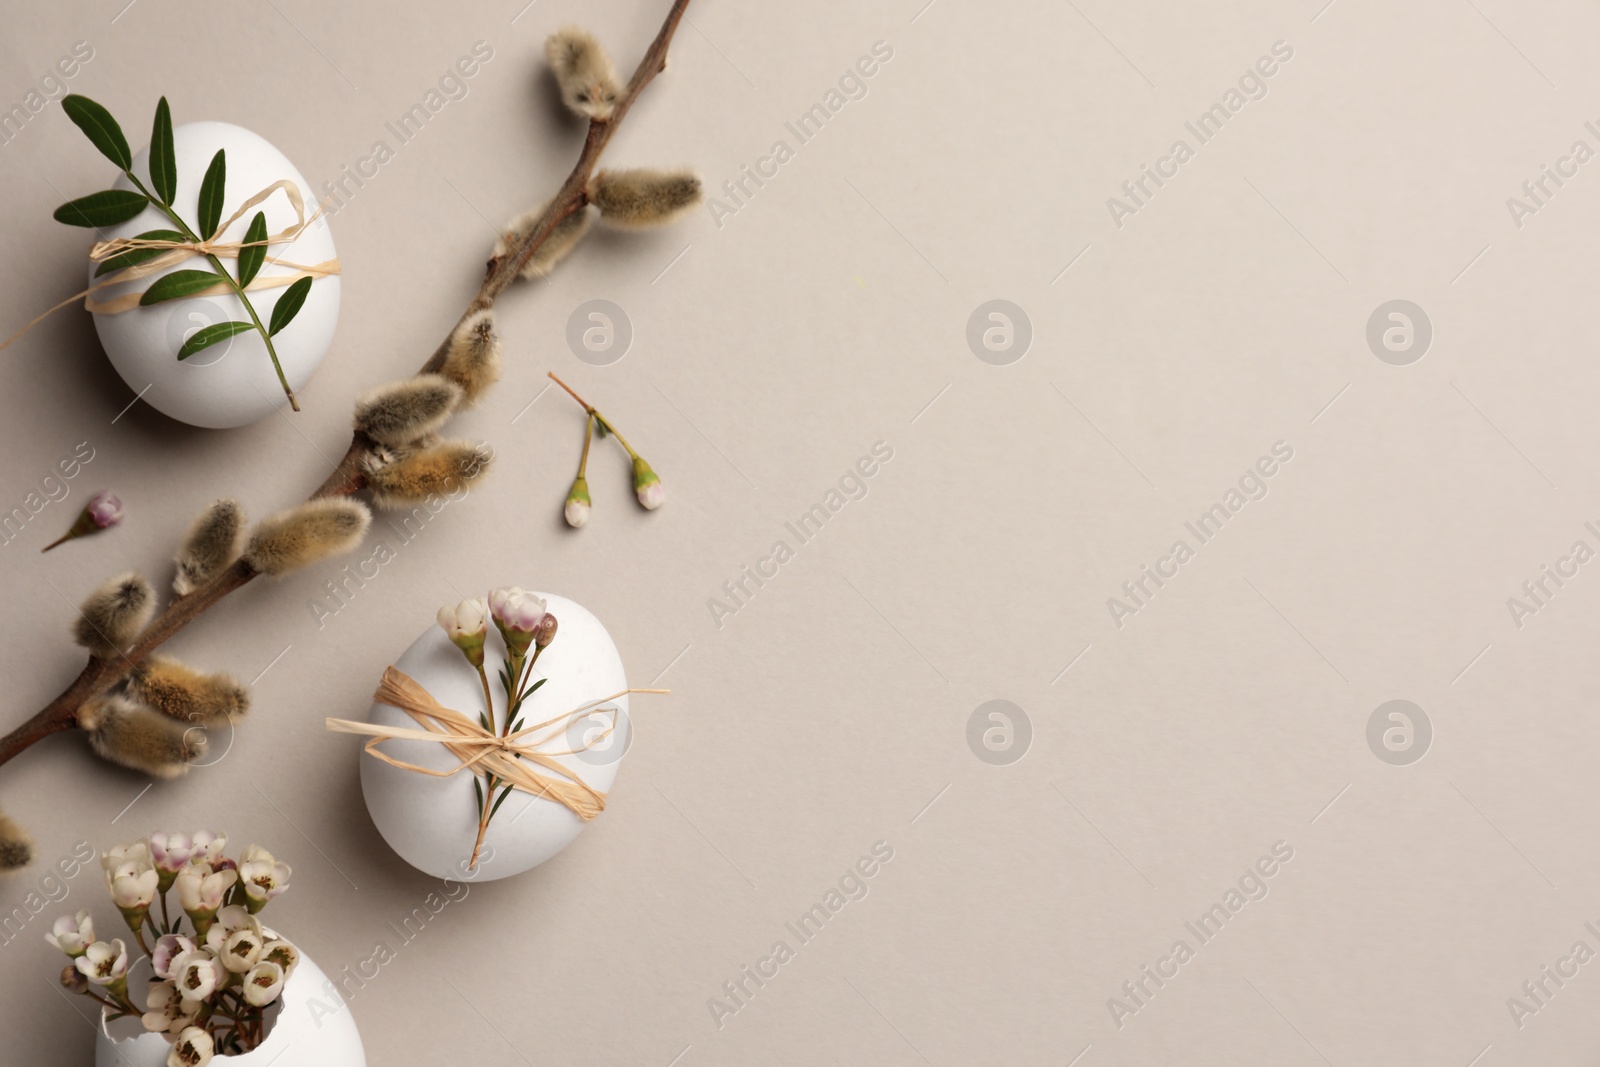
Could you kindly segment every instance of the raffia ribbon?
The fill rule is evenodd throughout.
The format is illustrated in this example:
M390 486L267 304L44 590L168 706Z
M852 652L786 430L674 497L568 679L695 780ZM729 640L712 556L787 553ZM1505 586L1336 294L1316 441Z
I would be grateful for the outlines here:
M475 719L440 704L422 685L392 665L387 668L373 699L408 713L422 728L392 727L374 723L328 718L325 726L331 731L369 737L363 751L397 768L436 777L450 777L464 770L492 775L519 790L562 804L584 821L593 820L604 808L607 795L585 784L579 776L553 757L586 751L615 732L617 709L612 709L612 723L578 748L555 751L542 750L536 747L599 706L631 693L668 693L663 689L626 689L585 704L569 712L503 736L494 734ZM378 750L383 741L397 739L442 743L461 763L443 771L400 760ZM558 728L536 740L534 735L554 727ZM543 773L528 764L533 763L551 773Z
M92 262L100 263L127 252L137 250L159 250L161 254L112 273L38 316L0 345L6 347L56 311L82 298L87 311L99 314L120 314L138 306L143 294L140 290L100 301L93 295L105 288L141 280L195 256L211 255L225 259L237 259L243 248L291 243L323 216L321 207L308 218L305 201L297 185L288 179L272 183L244 202L210 237L199 241L177 241L128 237L94 243L88 255ZM295 210L296 222L259 242L219 241L221 234L280 189ZM294 272L269 276L259 273L244 289L254 291L287 286L305 277L318 278L341 273L341 261L336 257L314 264L301 264L269 256L263 265L275 265L292 268ZM232 287L220 279L218 283L190 296L194 297L232 293Z

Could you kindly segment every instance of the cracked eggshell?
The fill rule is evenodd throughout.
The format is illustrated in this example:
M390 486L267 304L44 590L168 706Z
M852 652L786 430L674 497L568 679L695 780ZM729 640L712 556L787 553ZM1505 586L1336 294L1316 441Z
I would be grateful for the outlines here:
M94 314L95 325L108 359L131 389L147 403L180 422L207 428L237 427L261 420L288 402L259 333L249 330L179 362L176 355L184 341L198 329L226 320L249 321L241 300L230 292L132 308L119 314ZM173 133L178 176L173 207L192 229L197 224L199 186L216 151L225 149L226 177L222 220L226 220L247 200L277 180L289 180L299 186L308 218L317 210L317 196L301 173L274 145L249 130L228 123L207 121L178 125ZM273 341L286 378L297 393L311 379L331 345L338 317L341 278L335 275L316 279L299 314ZM258 276L295 274L293 268L270 263L271 257L308 266L335 258L336 250L326 217L306 229L293 243L268 246L269 260ZM281 189L222 232L223 241L242 240L256 210L265 211L269 235L293 225L298 217ZM124 224L89 232L97 240L130 237L149 230L174 228L164 214L152 206ZM251 303L264 324L287 287L250 291ZM100 300L148 287L158 275L124 285L108 287L95 294ZM167 270L209 269L205 260L193 256ZM148 176L148 147L134 157L133 173ZM114 183L116 188L133 188L124 175ZM237 260L222 260L231 273L236 272ZM90 286L97 265L89 263Z
M366 1058L359 1033L350 1010L324 972L302 952L301 961L285 984L280 999L281 1008L260 1047L241 1055L214 1058L214 1063L231 1067L366 1067ZM166 1067L171 1046L160 1034L141 1032L136 1019L107 1024L103 1015L96 1038L95 1067ZM142 991L135 1001L142 1004Z
M465 771L444 778L399 769L363 752L360 757L362 787L369 812L381 835L406 862L433 877L461 879L467 874L478 823L473 776ZM523 704L523 724L541 722L628 687L622 661L611 637L596 617L572 599L538 592L560 624L556 638L539 659L537 671L549 680ZM475 879L494 880L522 873L549 859L576 839L586 824L562 804L513 790L490 824ZM394 664L426 689L442 704L474 718L483 710L484 695L478 674L439 628L431 624ZM616 732L588 751L554 757L597 791L609 794L630 739L627 695L617 699ZM442 744L393 739L381 749L398 760L445 771L459 762ZM538 746L549 753L576 748L603 729L611 718L593 713ZM505 650L491 621L485 662L494 699L497 726L504 722L504 696L496 675ZM419 726L408 714L385 704L373 704L368 721L407 728Z

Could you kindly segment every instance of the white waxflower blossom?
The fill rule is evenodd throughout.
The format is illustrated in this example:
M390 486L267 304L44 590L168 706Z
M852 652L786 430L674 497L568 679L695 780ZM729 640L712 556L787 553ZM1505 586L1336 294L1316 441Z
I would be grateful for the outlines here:
M246 1002L254 1006L262 1007L278 999L282 991L286 978L285 969L275 962L262 961L251 968L244 980L243 986Z
M159 832L149 835L149 847L154 865L158 871L168 874L175 874L187 864L194 851L194 841L189 834L178 832L172 833Z
M482 599L466 599L453 606L448 605L440 608L437 614L438 624L453 644L457 646L475 667L481 667L484 661L484 647L487 629L488 608Z
M110 942L97 941L89 945L84 954L74 961L78 971L94 985L105 987L113 986L125 980L129 964L129 959L125 945L121 938Z
M107 874L108 887L113 901L124 913L146 911L154 899L159 887L159 873L151 866L140 867L135 860L123 864L114 871Z
M198 947L194 941L186 936L175 934L166 934L158 938L151 955L154 972L160 979L173 979L173 965L177 958L188 952L192 952Z
M76 958L83 955L87 947L95 941L93 922L90 913L85 910L79 912L74 916L62 916L55 921L51 933L46 935L46 939L50 944L70 957Z
M227 891L238 880L238 871L231 869L213 871L209 863L192 861L177 874L176 883L180 904L199 929L202 919L208 923L222 905Z
M226 975L221 965L208 949L198 949L178 957L173 964L174 981L178 990L187 1001L200 1002L208 1000L225 981Z
M280 895L289 888L291 869L287 864L276 861L270 852L258 846L252 845L244 853L240 866L240 880L247 896L247 906L252 914L261 910L268 901Z
M201 1006L200 1002L184 998L173 981L152 982L148 988L147 1003L148 1010L140 1017L146 1031L161 1033L179 1033L192 1023Z
M191 836L193 848L191 859L202 858L213 861L221 857L228 841L226 834L209 830L195 831Z
M300 953L294 945L277 937L270 931L266 931L268 939L261 953L260 961L276 963L283 969L286 977L292 975L300 960Z
M166 1062L168 1067L204 1067L214 1059L214 1041L208 1032L198 1027L191 1026L179 1033L170 1051Z
M235 930L226 937L219 955L219 959L225 969L234 974L242 974L248 972L259 960L265 940L259 930L246 927Z

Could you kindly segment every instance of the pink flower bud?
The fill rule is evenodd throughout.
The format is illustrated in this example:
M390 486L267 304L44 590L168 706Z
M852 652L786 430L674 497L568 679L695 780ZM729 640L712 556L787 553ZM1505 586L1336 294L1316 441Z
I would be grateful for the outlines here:
M65 534L41 550L46 552L66 541L98 532L120 523L124 513L120 499L108 491L99 491L93 495Z
M93 495L86 506L85 511L99 529L104 529L119 524L123 517L123 506L119 498L111 492L102 490Z

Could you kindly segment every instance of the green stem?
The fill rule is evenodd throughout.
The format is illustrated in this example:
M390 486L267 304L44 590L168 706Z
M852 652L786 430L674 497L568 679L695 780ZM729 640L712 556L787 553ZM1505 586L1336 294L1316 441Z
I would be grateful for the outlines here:
M586 466L590 451L590 447L593 434L594 417L592 413L586 420L585 438L580 459L580 464L577 474L577 478L584 478L586 474Z
M604 416L597 409L582 398L569 386L552 372L547 372L548 376L559 385L583 407L588 415L617 440L633 459L639 458L637 453L633 450L626 440Z
M301 410L280 363L268 331L262 323L244 289L228 271L217 256L207 253L205 257L216 272L236 294L245 308L253 325L262 338L272 364L293 410ZM132 171L124 171L126 175L140 191L172 221L189 240L198 243L203 241L174 210L152 194Z
M622 435L615 429L614 425L604 418L596 409L593 413L595 418L625 449L631 459L639 459L638 455Z

